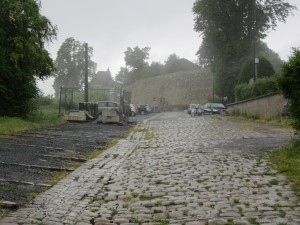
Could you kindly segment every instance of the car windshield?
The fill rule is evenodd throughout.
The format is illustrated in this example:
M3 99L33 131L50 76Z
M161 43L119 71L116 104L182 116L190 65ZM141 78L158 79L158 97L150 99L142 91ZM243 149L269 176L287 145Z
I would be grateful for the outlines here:
M107 106L110 107L117 107L117 103L113 102L108 102Z
M225 106L223 104L219 103L211 103L211 107L214 108L225 108Z

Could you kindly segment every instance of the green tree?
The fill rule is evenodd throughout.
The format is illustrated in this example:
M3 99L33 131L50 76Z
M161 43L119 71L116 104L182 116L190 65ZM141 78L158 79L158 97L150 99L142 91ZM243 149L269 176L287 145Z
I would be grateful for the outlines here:
M150 48L148 47L141 49L138 46L133 49L129 48L125 52L125 61L126 67L121 67L119 72L117 74L115 79L125 85L133 84L136 80L158 76L164 74L176 72L181 71L191 70L199 68L199 66L192 62L184 58L181 58L175 54L171 54L165 62L165 64L158 62L152 62L150 66L146 60L149 58L149 52Z
M76 88L80 90L84 88L85 72L85 48L84 43L77 41L72 37L66 39L62 44L58 51L57 56L55 62L56 71L52 74L55 78L53 86L57 97L60 91L60 87L71 88ZM97 67L96 63L91 60L93 53L93 48L88 46L88 71L89 77L92 77L96 72Z
M31 103L31 100L38 95L38 89L36 86L36 79L44 79L51 74L54 68L52 59L50 58L49 53L45 50L44 45L46 42L51 41L56 37L56 27L52 25L48 19L40 14L40 2L33 0L0 0L0 65L0 116L9 116L26 117L34 108Z
M140 48L137 46L132 49L133 48L128 47L126 51L124 52L125 56L124 58L127 71L126 80L125 78L124 84L131 84L135 82L136 80L140 79L145 78L145 72L147 68L149 65L147 61L145 60L149 59L149 54L150 48L148 47Z
M257 57L259 58L259 62L257 65L257 73L258 79L260 78L269 77L275 74L275 70L273 68L272 64L264 57ZM253 76L253 72L252 74L253 68L253 59L250 59L244 66L238 78L238 83L248 83Z
M125 53L125 62L126 66L128 66L132 69L137 70L141 70L149 64L145 61L149 58L149 53L150 49L149 47L145 47L141 49L137 46L133 48L133 49L129 47L127 49L124 53Z
M272 0L274 1L264 0L259 1L253 0L249 1L241 0L196 0L193 7L193 11L195 15L195 24L194 29L201 34L203 40L198 52L199 61L202 66L211 66L216 78L216 83L218 94L229 98L229 102L234 100L234 87L237 82L237 77L240 73L243 64L251 57L253 40L258 43L266 36L266 31L272 28L275 29L278 22L284 22L287 17L295 7L282 0Z
M181 71L191 70L199 68L199 66L192 62L184 58L181 58L175 54L171 54L168 58L166 62L165 61L165 65L164 72L165 74L170 73Z
M266 43L259 41L256 46L257 54L257 55L265 58L271 63L274 70L276 74L279 74L281 71L281 67L282 69L283 62L279 56L278 53L276 53L268 47ZM253 72L252 73L253 75Z
M164 72L165 65L159 62L152 62L149 68L149 71L147 77L152 77L160 75L162 75Z
M292 55L287 62L283 64L282 72L282 76L278 79L279 88L282 90L283 94L286 99L289 99L291 104L289 109L291 113L291 115L294 120L293 126L300 135L300 97L299 99L300 93L300 50L295 48Z
M116 74L115 79L117 81L123 84L128 84L127 80L128 78L129 70L125 67L121 67L119 72Z

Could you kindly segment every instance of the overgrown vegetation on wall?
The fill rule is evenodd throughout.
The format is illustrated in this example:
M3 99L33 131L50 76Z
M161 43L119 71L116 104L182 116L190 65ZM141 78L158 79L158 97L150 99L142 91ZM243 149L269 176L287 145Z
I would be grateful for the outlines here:
M277 82L277 77L275 76L271 76L273 77L268 77L260 79L259 79L254 83L249 84L245 83L237 85L235 88L235 93L236 101L239 101L264 95L271 93L278 92L279 88Z

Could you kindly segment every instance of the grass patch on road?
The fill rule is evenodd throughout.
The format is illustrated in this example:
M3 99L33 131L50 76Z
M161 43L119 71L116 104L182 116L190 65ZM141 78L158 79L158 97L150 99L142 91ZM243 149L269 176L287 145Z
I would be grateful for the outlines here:
M290 144L286 146L272 151L268 156L269 161L271 162L275 169L279 171L288 177L292 184L293 189L295 193L299 198L300 200L300 139L296 139L298 140L293 140Z
M146 140L151 140L155 138L155 136L154 129L156 128L147 128L144 138Z
M93 151L84 155L84 159L87 159L88 160L96 158L96 157L105 151L106 150L100 149L94 149Z

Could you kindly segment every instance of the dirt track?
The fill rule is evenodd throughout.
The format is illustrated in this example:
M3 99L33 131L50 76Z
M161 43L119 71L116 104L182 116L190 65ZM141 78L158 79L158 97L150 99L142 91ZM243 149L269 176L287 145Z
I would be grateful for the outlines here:
M41 129L23 132L10 136L0 136L0 152L1 156L0 163L0 200L14 202L18 205L22 205L31 201L35 194L44 190L52 185L50 181L51 177L57 176L57 172L71 171L86 160L86 156L96 149L103 149L108 141L114 138L118 138L124 136L128 131L131 126L120 126L113 124L79 123L69 123L61 127L46 129Z

